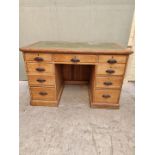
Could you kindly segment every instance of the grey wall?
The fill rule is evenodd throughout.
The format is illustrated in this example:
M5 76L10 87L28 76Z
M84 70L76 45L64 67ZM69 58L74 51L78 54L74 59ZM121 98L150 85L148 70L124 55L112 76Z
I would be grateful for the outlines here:
M81 41L104 42L117 42L123 45L127 45L128 40L130 31L131 25L134 9L134 0L73 0L20 0L20 47L37 41L43 40L60 41ZM22 56L20 55L20 80L24 80L26 79Z

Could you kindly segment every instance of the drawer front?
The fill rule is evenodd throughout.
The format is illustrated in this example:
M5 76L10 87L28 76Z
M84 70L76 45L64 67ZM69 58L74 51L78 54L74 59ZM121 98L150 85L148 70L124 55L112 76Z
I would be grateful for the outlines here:
M40 62L48 62L52 61L52 54L48 54L47 52L47 54L41 53L25 53L25 60L27 61Z
M123 79L123 77L115 76L106 76L104 77L96 77L96 83L95 81L96 85L96 88L121 88L122 83Z
M114 65L103 63L105 64L98 64L96 67L96 74L103 75L123 75L125 71L125 64L112 64Z
M54 61L57 62L63 62L78 63L93 63L97 62L97 56L95 55L84 55L76 54L78 55L72 54L55 54L54 57Z
M37 74L41 75L49 73L52 75L54 75L54 65L53 64L45 63L27 63L27 69L30 74Z
M52 76L48 75L50 76L46 75L48 76L42 75L30 75L28 76L29 82L29 84L32 85L41 86L46 85L50 85L55 86L55 76Z
M119 63L126 63L127 61L127 56L112 55L100 55L99 58L99 62L104 63L114 64Z
M97 103L102 103L100 104L105 103L117 104L118 102L118 101L120 94L120 90L105 89L103 90L95 90L94 98L94 102Z
M30 90L31 88L31 92L32 100L56 100L56 92L55 88L41 87L31 87Z

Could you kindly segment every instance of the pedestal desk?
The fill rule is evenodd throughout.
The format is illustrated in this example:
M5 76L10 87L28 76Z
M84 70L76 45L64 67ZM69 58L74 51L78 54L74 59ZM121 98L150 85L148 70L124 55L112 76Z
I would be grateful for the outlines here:
M31 105L40 106L58 106L62 91L63 91L64 84L89 84L90 107L104 107L119 108L119 100L123 81L129 55L132 53L130 49L127 49L115 43L100 43L96 44L90 43L82 43L60 42L41 41L25 47L19 48L23 53L28 80L31 99Z

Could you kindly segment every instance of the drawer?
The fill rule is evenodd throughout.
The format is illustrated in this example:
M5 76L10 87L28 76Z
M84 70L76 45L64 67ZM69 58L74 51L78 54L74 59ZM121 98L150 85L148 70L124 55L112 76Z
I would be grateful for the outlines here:
M106 76L104 77L96 77L96 82L95 82L96 84L96 88L121 88L122 83L123 79L123 77L117 76Z
M51 85L55 86L55 76L45 75L30 75L28 76L29 82L29 84L32 85L40 86L47 85Z
M106 103L117 104L119 99L120 94L120 90L106 89L102 89L104 90L95 90L94 98L94 102L97 103L102 103L100 104L104 103L102 104Z
M118 55L100 55L99 58L99 62L104 63L114 64L119 63L126 63L127 61L127 56L120 55L122 56Z
M110 65L112 64L103 63L105 64L98 64L96 67L96 74L101 75L124 75L125 70L125 66L127 65L123 64L116 64Z
M37 74L41 75L45 74L50 73L50 75L54 75L54 65L53 64L45 63L27 63L27 69L30 74Z
M33 87L29 88L31 89L31 94L32 100L56 100L56 92L55 88L45 87Z
M97 56L95 55L85 55L75 54L77 55L73 54L55 54L54 57L54 61L57 62L63 62L78 63L93 63L97 62Z
M25 53L25 60L28 61L41 62L48 62L52 61L52 54L48 54L47 52L47 54L43 53Z

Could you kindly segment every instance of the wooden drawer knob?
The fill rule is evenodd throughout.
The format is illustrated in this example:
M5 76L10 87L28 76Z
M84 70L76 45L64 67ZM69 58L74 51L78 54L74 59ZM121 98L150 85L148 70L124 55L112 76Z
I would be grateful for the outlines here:
M111 69L109 69L105 71L110 74L115 73L115 71Z
M47 92L39 92L40 95L44 96L48 94Z
M108 85L106 86L112 85L112 82L104 82L104 85Z
M42 72L46 70L43 68L36 68L36 71Z
M118 63L117 62L117 60L113 59L109 59L107 62L107 63L112 64Z
M45 79L37 79L38 82L42 83L46 81Z
M35 57L34 60L39 62L45 60L41 57Z
M103 95L101 96L105 98L109 98L112 97L108 94L105 94Z

